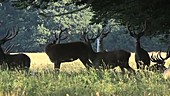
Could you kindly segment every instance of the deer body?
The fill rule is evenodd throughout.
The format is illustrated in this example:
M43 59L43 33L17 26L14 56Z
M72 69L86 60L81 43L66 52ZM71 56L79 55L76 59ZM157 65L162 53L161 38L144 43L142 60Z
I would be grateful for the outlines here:
M140 67L140 66L144 68L146 64L147 67L151 66L150 65L150 58L148 52L142 48L141 48L140 44L140 40L141 39L137 40L136 45L135 57L135 61L137 65L137 69L141 68ZM139 61L143 61L141 62L145 65L141 66L139 63Z
M8 54L3 55L5 56L3 61L5 62L10 70L12 69L16 69L14 68L19 69L24 69L22 70L26 69L24 70L28 71L30 66L30 61L31 61L29 57L27 55L23 54L12 54L14 55Z
M89 52L89 47L85 44L82 42L70 42L72 43L58 44L50 44L46 46L45 51L49 57L52 62L58 61L61 62L59 61L64 62L64 61L68 62L66 61L71 61L75 60L79 58L82 58L84 55L86 58L90 55L88 54Z
M0 65L3 65L1 64L6 63L9 69L11 70L16 68L17 69L22 69L26 71L27 72L29 71L30 65L30 61L31 61L29 57L27 55L23 54L14 54L12 55L8 53L5 53L2 48L2 46L5 42L14 38L18 33L18 29L14 29L13 27L12 31L8 31L5 37L1 39L0 40Z
M84 66L88 68L90 66L91 66L89 61L88 59L90 55L89 52L90 54L89 46L86 44L82 42L70 42L72 43L56 44L51 43L46 46L45 51L49 58L50 58L51 62L55 63L54 64L55 69L58 69L56 70L60 69L60 64L63 62L70 62L75 60L80 59L80 60L84 65Z
M130 67L128 65L129 57L132 55L130 53L124 50L119 49L121 50L116 50L105 52L100 52L96 53L96 58L101 60L100 63L101 65L102 63L102 62L106 64L106 65L111 67L112 68L119 66L119 67L123 68ZM125 63L127 64L124 64Z
M61 63L64 62L70 62L75 60L80 59L80 60L84 65L87 69L88 68L92 65L91 64L88 58L89 58L91 50L90 52L90 50L88 45L82 42L76 42L64 43L60 43L60 40L63 40L67 38L68 36L68 30L67 30L68 28L63 29L65 30L59 29L61 30L59 34L58 33L58 37L56 33L55 35L55 40L53 40L53 42L48 44L45 48L45 51L51 61L52 62L54 63L54 67L55 71L57 71L58 72L60 68ZM62 33L66 31L67 32L67 36L66 34L62 39Z
M86 35L88 35L87 32L83 32L83 34L82 34L80 39L84 41L86 43L87 43L90 48L91 52L91 55L89 59L92 61L93 65L95 68L99 68L101 66L103 68L105 67L114 68L118 66L121 68L122 72L126 71L123 69L125 68L130 71L133 72L135 71L129 66L129 63L128 65L130 54L131 56L130 52L128 52L124 50L116 50L105 52L107 51L97 52L93 51L93 49L91 43L95 43L93 42L102 34L103 34L104 37L106 35L102 33L100 33L98 33L96 37L90 38Z

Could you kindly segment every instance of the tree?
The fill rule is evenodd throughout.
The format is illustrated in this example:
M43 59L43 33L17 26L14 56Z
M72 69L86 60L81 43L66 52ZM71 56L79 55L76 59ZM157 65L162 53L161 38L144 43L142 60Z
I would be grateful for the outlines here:
M166 27L163 32L159 23L156 23L160 20L154 19L150 19L153 14L147 16L145 10L140 10L144 7L139 3L140 7L136 5L138 1L134 1L126 0L126 2L122 0L108 0L104 1L98 0L90 0L91 2L84 0L78 0L78 2L75 0L74 1L70 0L59 0L42 3L43 5L37 2L48 1L46 0L36 0L36 2L33 0L14 0L4 0L0 6L0 35L4 35L4 34L9 27L17 24L20 28L20 32L13 41L8 43L16 43L15 51L44 51L44 47L38 45L42 44L43 45L48 43L47 40L53 40L53 33L60 31L59 26L63 26L63 28L70 27L71 31L70 40L65 42L79 40L79 32L90 23L89 19L91 19L91 24L94 24L92 29L96 32L95 30L100 26L105 24L108 20L113 19L112 25L112 29L111 33L108 37L104 42L106 42L106 49L109 50L122 48L132 51L134 50L133 41L127 32L125 30L127 29L121 25L126 25L126 22L128 22L132 25L137 25L136 28L143 21L147 20L148 29L147 32L148 35L157 34L162 34L156 36L151 39L146 39L142 40L142 44L148 51L157 50L161 48L165 48L170 40L168 40L168 27ZM155 18L161 16L167 16L168 9L165 15L159 14L155 15ZM161 22L165 22L165 21L169 22L168 18L162 17ZM131 14L136 11L135 15ZM155 28L151 24L155 24ZM11 7L10 5L11 4L15 7ZM159 0L151 2L158 2ZM37 4L42 6L38 7ZM147 3L146 6L150 6ZM126 9L130 7L132 9ZM95 24L99 22L101 24ZM161 42L158 42L160 38ZM135 7L131 6L134 4ZM143 14L140 12L145 12ZM168 20L164 20L164 18L167 19ZM159 10L166 11L161 9ZM162 7L157 7L160 8ZM115 24L116 21L116 26Z
M78 8L81 9L88 8L90 5L94 14L95 14L92 19L91 18L92 23L100 23L100 22L104 23L109 19L115 19L118 24L122 25L126 25L127 21L128 22L134 26L138 26L142 23L141 22L147 21L147 23L148 29L146 34L148 35L163 34L168 34L170 33L169 28L170 30L170 17L169 19L170 11L170 4L169 0L26 0L28 1L22 0L15 0L15 2L13 2L13 6L20 8L27 8L46 9L50 6L51 3L56 2L62 2L65 4L64 7L69 6L73 4L79 6L81 5L85 7ZM69 12L71 13L76 12L81 10L76 9L73 10ZM66 14L58 14L53 16L59 16L64 15ZM57 6L60 7L62 6Z

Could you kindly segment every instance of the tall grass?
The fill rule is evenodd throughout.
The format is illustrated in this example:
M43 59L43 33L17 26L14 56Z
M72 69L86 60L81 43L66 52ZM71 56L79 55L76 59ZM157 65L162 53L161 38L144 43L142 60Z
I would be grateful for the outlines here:
M112 71L108 70L109 71L98 71L91 69L90 71L72 72L71 73L65 72L60 72L58 76L56 74L52 73L41 72L36 74L37 75L27 75L16 72L6 71L0 71L0 77L1 75L0 84L0 91L2 96L66 96L66 94L70 96L96 96L96 92L97 93L101 96L169 96L170 94L170 82L169 80L165 80L162 76L162 74L153 73L149 72L139 72L135 75L133 75L127 74L123 75L120 73L116 73Z
M41 61L45 59L43 59L39 61L40 63L34 59L29 55L31 57L32 63L31 71L28 75L13 71L7 71L9 70L4 71L0 70L0 96L169 96L170 94L170 80L168 79L165 80L162 75L163 74L154 73L146 71L138 71L135 75L127 73L123 75L119 71L115 72L112 70L94 70L93 68L87 71L84 67L79 61L68 63L63 63L62 66L61 71L58 75L52 72L53 64L50 63L48 57L46 60L48 61ZM42 71L37 71L39 67L44 67L40 70ZM130 66L135 67L133 64ZM36 74L33 73L36 71Z

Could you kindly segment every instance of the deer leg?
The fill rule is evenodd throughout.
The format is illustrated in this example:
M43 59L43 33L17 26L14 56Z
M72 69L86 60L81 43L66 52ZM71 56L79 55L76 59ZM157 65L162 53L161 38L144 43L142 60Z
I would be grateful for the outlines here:
M24 68L27 74L29 71L30 65L30 61L24 61Z
M94 64L94 68L97 69L99 69L99 64L101 63L99 59L95 59L93 63Z
M127 70L132 73L135 74L135 70L133 69L129 66L125 68L127 69Z
M92 67L92 63L87 59L81 58L79 58L80 60L87 69L90 69L88 68Z
M137 64L137 69L141 69L144 70L144 66L145 68L143 61L139 61L135 64Z
M140 67L139 63L136 63L137 67L137 69L140 69Z
M25 67L24 69L27 74L29 73L29 67Z
M120 67L120 68L122 72L122 74L125 74L125 69L122 67Z
M54 69L56 73L59 73L61 62L57 61L55 61L54 64Z

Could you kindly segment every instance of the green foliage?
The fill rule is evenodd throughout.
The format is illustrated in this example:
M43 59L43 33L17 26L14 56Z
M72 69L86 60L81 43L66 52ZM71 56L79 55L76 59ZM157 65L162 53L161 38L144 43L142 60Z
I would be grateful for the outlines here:
M71 28L69 38L65 41L63 42L69 42L78 41L80 37L80 32L84 31L82 29L86 27L90 24L90 20L93 16L95 12L91 12L94 8L88 8L84 10L78 12L74 14L63 15L59 17L53 17L53 15L60 14L64 12L68 12L72 10L75 10L83 6L76 6L73 4L68 5L70 6L64 6L66 2L60 2L50 3L50 5L47 9L43 9L35 10L27 8L27 10L18 10L10 6L11 2L3 2L1 6L0 7L0 13L1 17L0 18L0 39L6 33L8 29L12 27L17 25L19 28L19 34L12 40L8 42L3 46L1 47L7 48L5 47L10 45L8 44L13 44L15 45L11 52L31 52L44 51L44 46L53 40L54 40L54 33L59 33L60 31L60 26L62 29L67 27ZM123 26L119 26L119 23L115 23L117 22L114 19L110 20L114 22L111 23L112 28L111 33L104 39L104 43L105 49L109 50L116 49L120 49L118 48L125 49L130 51L134 51L135 46L134 41L129 35L126 30ZM168 37L170 36L167 34L162 34L164 35L159 35L150 39L149 37L145 37L148 39L146 39L142 37L142 45L146 50L150 51L152 50L167 49L167 45L169 41ZM104 25L101 23L97 24L90 25L92 26L92 30L93 32L97 32L97 28L100 28ZM40 13L40 12L46 15L52 15L52 17L44 17L38 14Z
M86 5L90 5L95 15L94 15L92 19L91 18L92 23L98 23L102 22L103 23L108 20L111 19L115 19L120 25L124 25L128 22L134 26L138 26L142 23L141 22L147 21L148 29L147 35L158 34L163 34L167 33L169 34L170 30L169 32L170 26L169 28L170 23L170 19L168 18L170 14L169 8L169 4L170 4L168 0L123 0L109 0L105 1L101 0L51 0L53 1L47 0L30 0L26 1L20 0L16 0L14 6L17 7L19 7L15 5L19 4L18 5L27 7L30 6L34 8L41 9L49 9L47 8L51 7L51 3L58 2L63 2L64 5L60 6L61 5L57 5L58 7L62 7L66 9L67 9L67 7L73 4L77 6L82 5L80 6ZM65 13L65 11L61 12L64 13ZM90 4L87 3L91 2L90 3ZM76 9L71 10L72 11ZM52 15L55 16L57 15Z
M124 96L128 95L134 96L139 95L137 96L149 95L153 96L154 95L164 95L168 96L170 93L168 90L170 86L169 87L170 83L169 80L165 80L162 75L162 74L153 73L149 72L139 72L135 75L131 75L127 74L123 75L121 73L117 73L110 71L96 71L92 69L89 71L84 71L77 73L73 72L71 73L61 72L56 78L56 74L52 73L39 73L35 75L32 75L26 76L23 74L15 72L7 71L0 71L0 76L2 77L0 80L1 84L0 85L0 94L4 95L27 96L54 96L52 95L64 96L67 94L70 96L94 96L98 93L102 96L116 95L120 96Z
M168 0L125 0L109 0L105 1L101 0L93 0L93 1L91 4L92 10L93 10L95 15L93 16L92 21L92 22L97 23L101 22L105 22L105 20L111 19L115 19L116 21L122 25L125 25L128 21L131 25L135 26L139 26L141 23L142 22L147 21L147 27L148 25L147 31L147 35L156 34L163 34L168 33L169 35L169 28L170 30L169 23L170 25L170 20L168 17L170 14L169 8L169 4L170 4ZM88 0L82 0L85 1L86 1L86 4Z

